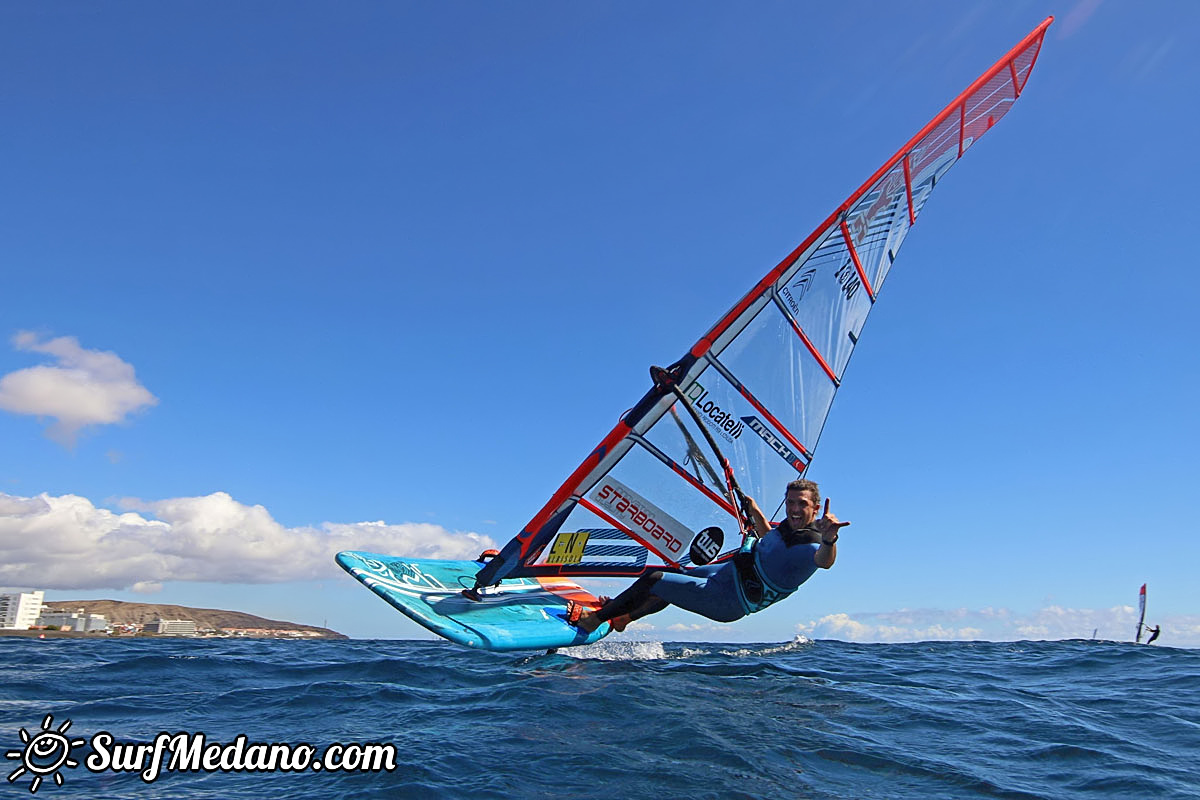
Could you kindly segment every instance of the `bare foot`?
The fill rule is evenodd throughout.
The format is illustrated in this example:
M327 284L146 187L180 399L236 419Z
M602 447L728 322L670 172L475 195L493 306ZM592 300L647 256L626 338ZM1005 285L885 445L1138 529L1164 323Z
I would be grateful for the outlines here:
M583 604L569 599L567 607L566 622L588 633L594 632L602 622L597 617L595 612Z

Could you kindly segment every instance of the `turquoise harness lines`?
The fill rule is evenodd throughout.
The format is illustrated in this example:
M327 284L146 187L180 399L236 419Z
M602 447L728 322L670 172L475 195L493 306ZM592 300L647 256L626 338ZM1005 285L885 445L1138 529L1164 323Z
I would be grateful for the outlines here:
M747 537L738 553L733 557L739 578L735 583L738 600L746 614L758 612L789 596L816 571L815 555L819 547L811 543L788 544L780 528L776 527L761 539Z

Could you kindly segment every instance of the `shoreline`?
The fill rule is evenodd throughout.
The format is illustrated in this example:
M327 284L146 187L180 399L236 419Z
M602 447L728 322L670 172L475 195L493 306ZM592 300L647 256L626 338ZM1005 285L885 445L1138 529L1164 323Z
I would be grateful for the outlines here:
M351 638L341 634L327 635L181 635L146 633L109 633L98 631L89 632L38 630L32 629L22 630L0 629L0 637L14 637L44 639L59 638L98 639L188 639L207 640L211 639L262 640L317 641L348 640Z

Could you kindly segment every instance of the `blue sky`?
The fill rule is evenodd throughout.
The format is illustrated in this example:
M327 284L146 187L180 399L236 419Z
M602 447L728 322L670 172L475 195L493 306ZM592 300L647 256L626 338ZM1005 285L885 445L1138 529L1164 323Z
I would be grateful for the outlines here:
M1199 284L1191 250L1200 5L1063 2L881 4L521 3L6 4L0 11L0 79L6 106L0 153L0 585L46 589L50 599L99 597L236 609L381 638L425 635L338 570L331 555L342 546L450 556L509 539L647 387L646 367L671 361L934 114L1049 13L1057 16L1022 101L943 181L908 238L847 372L810 472L848 520L837 563L782 605L730 626L670 610L628 633L646 638L769 641L805 635L861 639L1130 637L1137 586L1150 584L1150 621L1164 624L1163 644L1200 647L1195 481L1198 316L1188 308Z

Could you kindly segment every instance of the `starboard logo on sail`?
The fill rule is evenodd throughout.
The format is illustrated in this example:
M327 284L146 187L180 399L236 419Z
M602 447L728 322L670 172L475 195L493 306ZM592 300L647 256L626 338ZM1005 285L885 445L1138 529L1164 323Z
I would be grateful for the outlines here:
M597 484L590 497L600 508L613 515L615 521L626 526L635 535L648 537L647 544L660 553L665 551L673 556L681 553L683 542L692 539L692 533L687 527L616 479L607 476Z

